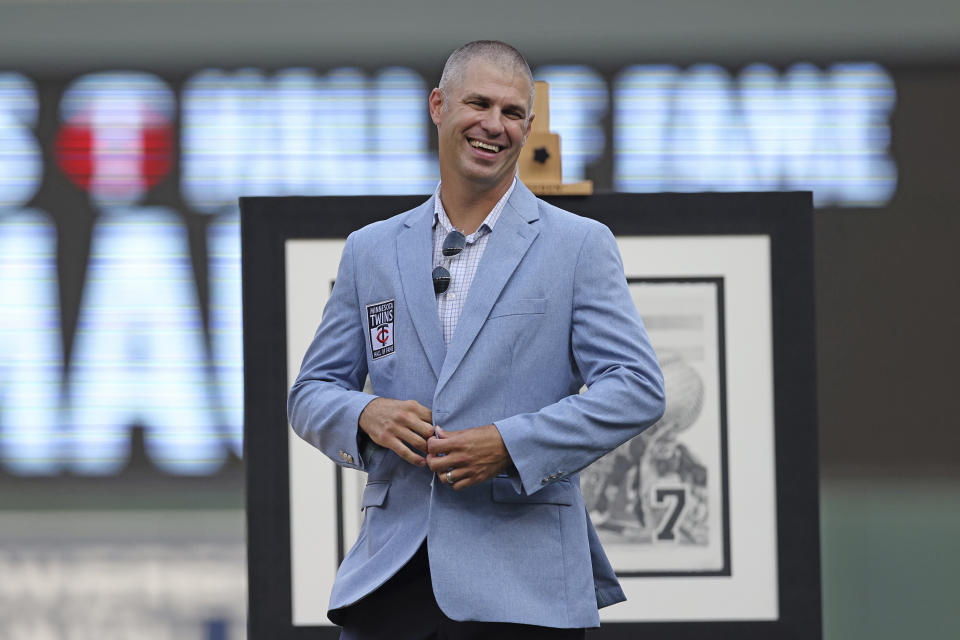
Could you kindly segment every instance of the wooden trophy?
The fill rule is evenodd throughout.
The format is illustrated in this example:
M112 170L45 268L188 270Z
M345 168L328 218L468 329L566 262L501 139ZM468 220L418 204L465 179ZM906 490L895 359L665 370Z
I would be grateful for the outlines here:
M593 191L593 184L590 180L565 184L562 181L560 136L549 131L549 84L538 80L535 85L534 112L535 116L532 127L520 155L519 164L519 177L535 195L591 195Z

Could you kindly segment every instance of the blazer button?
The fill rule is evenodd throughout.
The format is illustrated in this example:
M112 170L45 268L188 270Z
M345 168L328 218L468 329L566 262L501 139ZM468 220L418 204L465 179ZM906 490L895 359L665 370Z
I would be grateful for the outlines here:
M546 477L541 480L541 484L545 485L548 484L549 480L549 478L546 478Z

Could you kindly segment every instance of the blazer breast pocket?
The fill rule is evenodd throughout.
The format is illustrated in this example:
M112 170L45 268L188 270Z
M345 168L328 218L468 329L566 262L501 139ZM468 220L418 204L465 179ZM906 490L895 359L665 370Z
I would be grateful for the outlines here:
M528 299L521 299L503 300L495 304L492 309L489 318L493 318L516 315L539 314L546 314L547 306L547 299L541 298L530 298Z

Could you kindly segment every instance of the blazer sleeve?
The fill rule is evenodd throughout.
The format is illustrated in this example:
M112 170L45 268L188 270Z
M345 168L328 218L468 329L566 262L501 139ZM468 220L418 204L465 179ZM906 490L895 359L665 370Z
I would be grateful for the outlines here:
M354 264L355 239L352 233L345 243L333 289L324 310L320 325L302 363L300 372L289 393L288 400L288 415L291 426L300 437L320 450L339 465L365 470L364 449L373 446L367 437L361 438L358 420L362 411L376 396L361 391L367 374L366 337L359 313Z
M496 422L525 492L529 495L546 485L577 472L659 420L665 409L663 377L655 354L628 289L615 237L605 225L594 223L584 238L575 266L571 338L572 357L587 388L583 393L566 397L536 412L516 415Z

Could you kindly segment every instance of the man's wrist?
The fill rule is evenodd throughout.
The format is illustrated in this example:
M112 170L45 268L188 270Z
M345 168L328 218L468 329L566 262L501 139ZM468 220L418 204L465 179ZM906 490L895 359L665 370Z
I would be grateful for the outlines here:
M499 442L504 460L498 473L514 474L518 473L498 427L496 424L491 424L492 430L496 435Z

